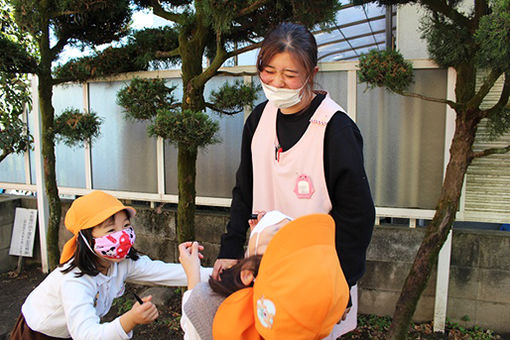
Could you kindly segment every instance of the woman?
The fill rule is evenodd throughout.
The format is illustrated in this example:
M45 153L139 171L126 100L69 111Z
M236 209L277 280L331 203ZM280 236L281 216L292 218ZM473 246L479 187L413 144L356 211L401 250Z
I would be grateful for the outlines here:
M330 98L326 92L314 90L314 78L318 72L317 61L317 46L313 35L303 26L284 22L270 32L263 42L257 61L257 69L267 101L257 106L248 118L244 126L240 165L237 172L231 208L231 218L226 232L222 237L220 252L214 266L213 277L217 277L218 273L236 263L243 255L250 214L261 211L278 210L294 218L313 213L329 213L335 221L335 243L338 256L349 286L353 287L363 274L365 269L366 251L372 234L375 211L363 165L362 138L358 127L345 113L343 109Z

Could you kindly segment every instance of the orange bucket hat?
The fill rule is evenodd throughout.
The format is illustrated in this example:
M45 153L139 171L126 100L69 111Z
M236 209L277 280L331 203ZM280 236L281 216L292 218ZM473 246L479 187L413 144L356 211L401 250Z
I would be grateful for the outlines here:
M213 325L213 335L214 339L296 339L321 339L327 336L342 316L347 305L349 297L349 288L341 269L335 247L335 224L331 216L324 214L315 214L302 217L290 222L275 234L263 256L253 288L248 288L238 291L227 298L217 311ZM257 329L257 336L249 337L241 337L237 325L238 321L246 329L246 325L252 319L253 325L247 328ZM248 300L247 304L251 307L251 313L246 312L243 303L238 300L242 298ZM251 291L250 295L242 291Z
M61 264L66 262L73 257L77 246L77 237L80 230L92 228L107 220L109 217L122 210L126 210L130 218L136 215L136 211L133 207L125 206L117 199L113 196L102 191L94 191L74 200L66 214L64 223L66 228L73 233L73 237L67 241L63 248L60 259Z

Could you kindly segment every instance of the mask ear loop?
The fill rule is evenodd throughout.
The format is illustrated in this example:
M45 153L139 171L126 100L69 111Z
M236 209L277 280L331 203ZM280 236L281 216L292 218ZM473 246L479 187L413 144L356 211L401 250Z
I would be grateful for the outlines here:
M92 248L87 240L84 235L83 235L81 230L80 229L79 234L89 250L95 255L99 257L100 257Z
M262 232L258 232L256 237L255 250L255 254L253 255L257 255L258 245L259 241L259 237L261 233Z

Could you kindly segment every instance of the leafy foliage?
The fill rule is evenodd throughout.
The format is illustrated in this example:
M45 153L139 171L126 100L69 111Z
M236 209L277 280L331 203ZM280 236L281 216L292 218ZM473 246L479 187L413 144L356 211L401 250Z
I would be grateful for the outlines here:
M257 97L257 92L262 88L259 86L253 86L253 84L247 85L239 81L235 81L232 85L227 82L216 91L212 91L210 97L210 101L214 103L214 108L219 109L221 113L230 114L234 114L242 111L245 106L251 106Z
M100 126L102 122L101 118L97 116L94 112L86 113L82 113L77 109L67 108L60 116L55 119L54 126L54 131L56 135L56 140L60 141L69 146L76 146L88 141L91 142L93 139L98 137L100 133Z
M374 49L359 58L359 78L361 82L367 82L371 88L384 86L397 93L404 91L409 86L413 80L413 75L412 66L409 62L405 61L402 55L396 51L379 51Z
M428 51L432 59L439 65L443 67L457 66L472 59L473 54L475 50L475 46L472 34L467 30L441 15L433 14L422 19L420 29L422 32L422 38L426 39Z
M125 87L120 90L117 95L117 103L124 108L126 117L135 120L149 121L148 130L150 136L159 136L172 143L180 145L191 150L197 147L201 147L219 142L219 139L215 135L219 128L218 122L212 121L204 112L195 112L188 110L183 111L175 109L176 104L173 94L175 87L166 87L164 79L139 79L135 78Z
M7 156L12 153L21 153L26 151L30 148L33 141L32 136L28 133L27 126L21 118L25 104L30 104L30 98L25 98L25 90L8 89L13 85L6 85L5 75L0 75L0 162ZM13 87L23 87L21 80L16 82L17 84ZM17 100L21 105L12 103ZM26 102L21 101L26 100Z
M128 0L109 1L105 0L66 0L49 2L48 8L43 8L41 2L37 0L14 0L12 2L15 8L16 22L35 37L39 37L46 28L41 26L44 22L41 18L48 17L56 38L87 45L98 45L116 40L126 35L132 11Z
M178 39L177 34L173 28L167 27L162 28L148 29L134 32L125 45L121 47L110 47L100 52L96 52L92 55L73 59L62 65L58 65L54 70L55 78L75 80L82 82L92 78L111 76L112 75L149 69L151 65L161 64L162 66L173 65L178 61L178 56L168 57L157 57L157 50L172 50L176 48Z
M26 124L22 121L21 117L25 109L30 109L31 104L29 80L26 75L15 73L20 70L33 71L36 66L37 47L31 38L19 30L14 20L12 9L5 0L0 0L0 60L4 60L0 65L0 161L8 155L12 153L20 153L28 150L32 142L32 138L28 133Z
M0 64L0 72L17 73L34 73L36 69L37 65L35 60L27 53L24 47L17 43L10 40L3 35L0 35L0 60L3 60Z
M487 126L489 134L489 140L493 140L497 138L507 132L510 128L510 108L507 107L498 112L496 111L492 112L488 117Z
M164 79L141 79L135 78L125 87L120 90L117 95L117 103L123 107L127 118L138 120L151 120L156 117L157 111L163 109L170 110L174 106L175 100L172 93L175 87L166 87Z
M215 136L219 128L218 122L212 120L203 112L196 112L189 110L177 111L179 110L168 110L162 109L158 111L154 124L150 125L148 129L151 136L159 136L172 143L191 150L211 144L220 142L219 138Z
M479 47L477 58L478 64L482 67L486 67L490 65L495 68L502 70L510 69L510 0L501 0L495 3L492 13L484 16L480 19L479 27L475 34L475 39Z

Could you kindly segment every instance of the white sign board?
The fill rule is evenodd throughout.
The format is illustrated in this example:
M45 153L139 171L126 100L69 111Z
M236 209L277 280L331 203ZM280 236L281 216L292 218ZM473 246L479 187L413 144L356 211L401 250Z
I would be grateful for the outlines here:
M34 243L37 214L37 210L35 209L16 208L16 211L9 255L32 257L33 255L33 247Z

